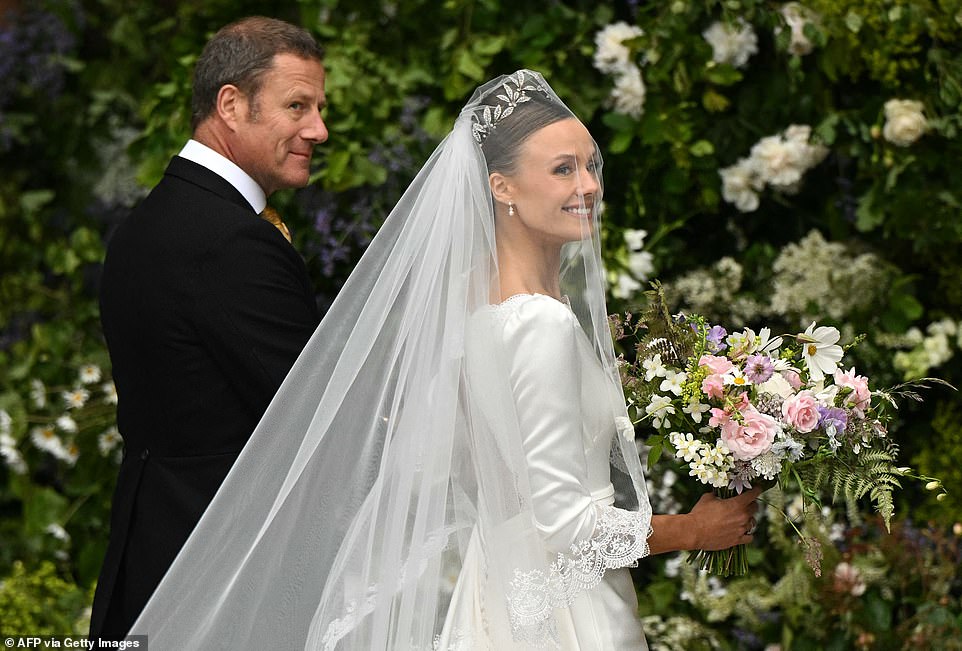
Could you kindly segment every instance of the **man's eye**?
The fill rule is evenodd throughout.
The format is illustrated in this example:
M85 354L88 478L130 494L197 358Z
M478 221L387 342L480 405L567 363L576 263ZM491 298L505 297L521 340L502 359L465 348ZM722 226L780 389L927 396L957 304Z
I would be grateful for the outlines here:
M288 107L294 110L300 110L303 108L303 104L300 102L292 102Z

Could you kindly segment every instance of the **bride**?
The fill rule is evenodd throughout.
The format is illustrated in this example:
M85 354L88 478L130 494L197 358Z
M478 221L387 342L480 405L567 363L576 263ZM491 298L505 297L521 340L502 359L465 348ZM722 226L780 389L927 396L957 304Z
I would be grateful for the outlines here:
M623 395L607 323L598 221L601 204L601 157L588 132L537 73L522 70L481 85L390 215L286 380L212 503L130 633L147 635L153 649L467 650L549 648L596 650L646 648L628 568L648 554L685 549L720 549L751 541L757 490L726 501L705 495L687 515L652 515Z

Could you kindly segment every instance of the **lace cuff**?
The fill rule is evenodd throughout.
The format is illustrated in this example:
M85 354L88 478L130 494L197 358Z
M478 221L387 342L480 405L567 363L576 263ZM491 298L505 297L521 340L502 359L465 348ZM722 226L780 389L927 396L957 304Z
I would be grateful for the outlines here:
M557 639L553 614L553 609L568 607L580 593L596 587L608 569L637 566L637 560L650 554L647 538L652 534L650 509L636 512L605 505L597 507L597 520L591 537L573 544L567 553L559 554L547 571L537 569L529 571L515 570L508 596L508 605L513 635L516 640L542 647Z

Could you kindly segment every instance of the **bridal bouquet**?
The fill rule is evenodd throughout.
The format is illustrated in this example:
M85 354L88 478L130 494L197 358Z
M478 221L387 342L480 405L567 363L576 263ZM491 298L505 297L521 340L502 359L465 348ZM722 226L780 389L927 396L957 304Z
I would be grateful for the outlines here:
M634 333L638 338L636 362L622 365L624 387L634 421L648 421L657 433L648 439L650 466L667 450L688 466L689 476L725 498L761 482L787 487L795 483L807 505L819 504L825 494L844 500L851 516L856 517L861 499L868 497L887 526L894 512L893 491L900 486L900 479L907 476L927 481L928 489L946 493L937 479L915 475L910 468L897 466L898 447L887 437L887 427L899 398L921 399L913 389L922 383L900 385L886 391L870 390L870 380L845 363L838 329L812 323L804 332L773 337L769 328L729 331L696 315L670 315L660 285L654 284L648 311L640 321L620 320L615 323L619 338ZM720 552L693 551L688 560L713 573L725 576L747 573L746 548L741 546ZM819 554L808 554L817 574ZM802 537L803 545L816 544Z

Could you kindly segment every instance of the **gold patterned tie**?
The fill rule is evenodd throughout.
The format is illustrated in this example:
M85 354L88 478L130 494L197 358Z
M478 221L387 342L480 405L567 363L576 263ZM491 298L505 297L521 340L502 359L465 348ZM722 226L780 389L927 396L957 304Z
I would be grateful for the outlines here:
M288 242L292 242L292 237L290 231L281 218L279 213L273 208L268 206L260 213L260 217L274 225L282 234L286 238Z

